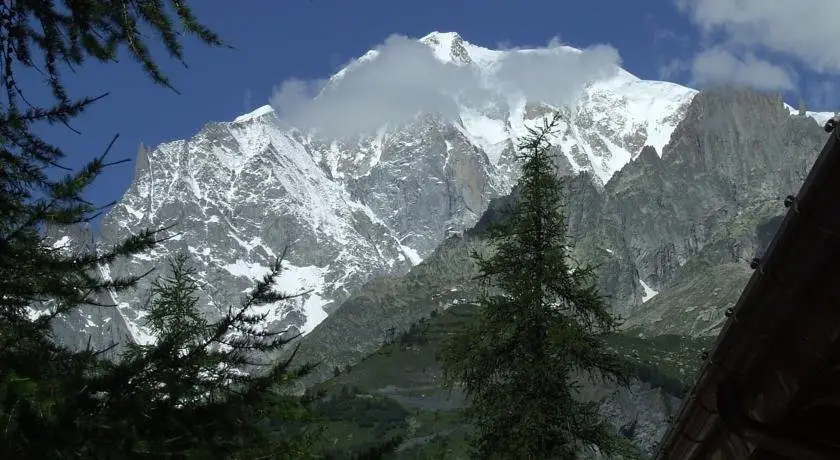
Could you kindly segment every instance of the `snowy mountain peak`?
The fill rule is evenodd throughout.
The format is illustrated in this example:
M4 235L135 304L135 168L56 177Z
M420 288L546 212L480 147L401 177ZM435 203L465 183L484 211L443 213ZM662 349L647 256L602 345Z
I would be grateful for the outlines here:
M248 113L239 116L234 119L232 123L241 123L249 121L274 113L274 109L269 105L264 105Z
M452 32L433 32L420 39L421 42L431 47L436 57L444 62L451 62L457 64L468 64L472 62L469 54L464 45L468 45L459 34Z
M505 55L504 51L493 50L474 45L466 41L457 32L439 32L435 31L419 39L420 42L429 46L432 50L436 58L443 62L459 65L465 65L473 63L478 64L479 66L492 64Z
M447 32L433 31L418 40L426 44L433 43L440 44L451 43L457 40L463 40L461 36L456 32Z
M356 119L373 119L375 112L388 115L380 125L370 123L343 137L280 118L268 104L225 123L210 123L189 139L162 144L152 150L140 149L134 181L118 205L104 218L98 244L112 244L144 227L178 223L179 236L163 243L153 251L102 268L105 278L143 273L179 251L191 254L202 288L201 308L211 317L238 300L241 293L266 272L276 256L289 246L284 274L278 285L286 292L312 291L292 302L265 306L270 327L310 331L364 283L380 275L401 275L430 255L446 236L474 226L492 198L509 193L520 174L514 153L517 139L551 110L562 111L564 122L552 140L562 151L557 167L564 173L590 171L603 185L648 144L661 152L696 91L676 84L642 80L617 69L614 57L565 47L537 50L493 50L470 44L455 32L434 32L416 41L400 38L368 52L336 74L314 101L318 121L331 118L357 129ZM136 340L141 341L147 283L129 297L114 296L120 315ZM558 77L568 69L586 67L597 71L568 80ZM566 105L558 95L558 84L582 94ZM394 106L422 101L405 117ZM426 72L405 72L406 64L434 66ZM416 53L418 42L430 47L436 59ZM391 72L407 79L389 87ZM414 55L419 63L402 61Z

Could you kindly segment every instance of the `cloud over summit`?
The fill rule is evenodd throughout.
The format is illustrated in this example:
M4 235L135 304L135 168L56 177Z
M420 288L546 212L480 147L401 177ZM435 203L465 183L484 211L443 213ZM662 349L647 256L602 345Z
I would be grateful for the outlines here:
M373 131L387 123L394 125L409 121L421 112L438 113L445 117L457 118L459 101L478 107L517 93L525 96L529 100L561 105L573 101L586 84L593 80L607 78L617 72L620 59L617 51L608 45L599 45L582 51L560 46L554 40L545 48L489 53L495 56L491 65L458 65L438 59L430 46L403 36L393 35L360 62L352 62L339 78L305 81L297 79L288 80L275 88L270 102L283 123L306 129L314 128L326 134L341 136Z

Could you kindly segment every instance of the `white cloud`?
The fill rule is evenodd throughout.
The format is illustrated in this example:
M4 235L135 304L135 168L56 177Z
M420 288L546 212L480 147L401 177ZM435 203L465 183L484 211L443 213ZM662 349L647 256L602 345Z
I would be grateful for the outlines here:
M794 77L782 68L748 53L742 58L736 56L726 49L718 48L712 48L698 54L692 64L691 70L695 83L702 85L720 83L727 83L748 86L761 90L791 90L795 88Z
M840 1L806 0L676 0L678 7L689 14L692 21L701 28L707 37L719 37L719 45L730 47L745 47L781 53L797 59L811 70L821 73L840 74L840 47L836 46L838 41L837 18L840 18Z
M323 89L327 82L326 80L305 81L297 78L290 78L282 83L279 87L274 88L270 103L281 118L286 118L293 115L306 108L314 96Z
M498 98L501 92L518 91L530 99L556 104L567 103L574 99L586 83L595 79L605 78L618 71L619 57L616 49L603 45L580 51L558 46L553 40L547 48L526 52L511 52L498 62L491 74L481 74L475 66L460 66L438 60L430 47L407 37L393 35L376 49L376 56L360 65L352 64L340 79L309 81L294 79L286 81L276 88L270 102L282 120L292 125L304 128L316 128L328 134L341 136L373 131L386 123L399 124L410 120L420 112L430 112L449 117L457 116L456 98L478 104Z
M558 44L549 43L550 48L536 52L521 52L508 54L502 61L494 76L505 92L523 91L529 100L542 101L553 104L569 104L587 83L614 75L620 60L617 50L611 46L599 45L580 52L572 51L568 48L560 48Z

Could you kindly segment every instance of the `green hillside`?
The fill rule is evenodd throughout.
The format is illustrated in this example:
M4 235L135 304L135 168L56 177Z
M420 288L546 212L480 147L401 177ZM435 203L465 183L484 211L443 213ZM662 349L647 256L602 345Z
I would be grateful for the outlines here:
M441 346L450 335L471 320L476 307L470 304L459 304L418 322L352 367L333 369L334 377L310 390L324 393L317 406L327 426L321 447L324 451L349 453L358 452L377 441L400 438L401 442L394 459L465 458L465 438L470 430L462 417L463 395L456 390L451 392L443 387L441 372L437 359ZM673 335L643 338L620 334L608 337L608 343L631 363L639 380L679 398L693 380L703 350L710 345L711 338L692 338Z

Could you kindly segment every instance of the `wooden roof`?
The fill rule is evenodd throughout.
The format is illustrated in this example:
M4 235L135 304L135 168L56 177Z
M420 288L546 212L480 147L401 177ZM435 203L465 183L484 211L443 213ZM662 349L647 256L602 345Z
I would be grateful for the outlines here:
M737 459L774 460L840 460L840 299L840 130L834 130L787 213L771 245L755 267L754 272L706 359L691 392L687 395L660 446L656 460L733 460Z

